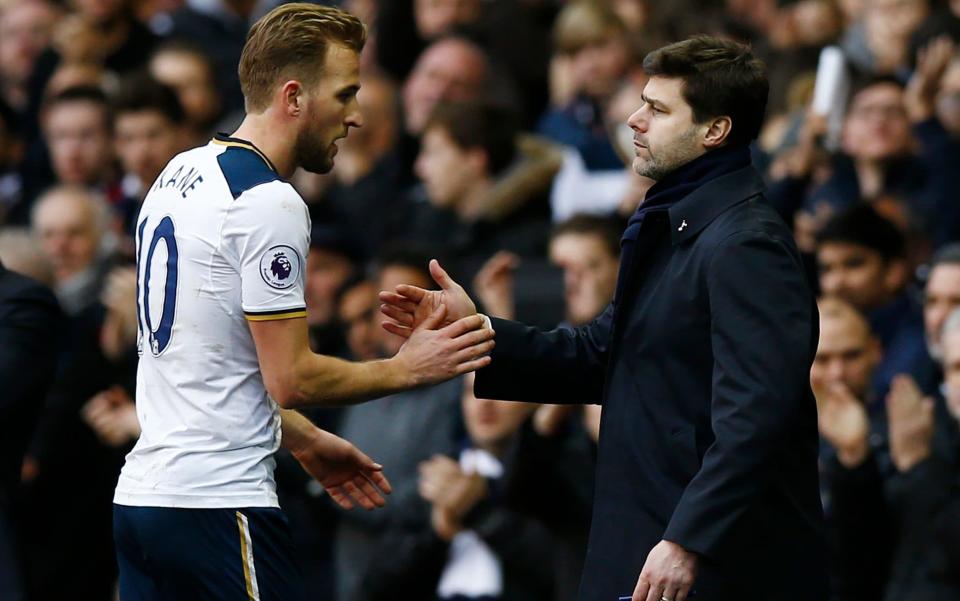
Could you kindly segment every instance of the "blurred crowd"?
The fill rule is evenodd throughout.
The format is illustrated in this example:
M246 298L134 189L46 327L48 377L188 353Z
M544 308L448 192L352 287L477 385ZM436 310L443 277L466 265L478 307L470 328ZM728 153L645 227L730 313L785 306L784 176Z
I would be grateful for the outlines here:
M833 600L960 600L960 46L960 2L940 0L344 0L338 3L367 22L371 38L362 56L362 126L341 143L331 174L295 173L293 183L310 207L312 238L307 265L308 322L314 351L359 360L391 356L403 341L381 329L377 293L403 283L433 287L426 263L436 257L481 300L486 313L550 328L583 326L614 296L622 228L653 182L631 173L632 134L625 121L642 103L644 54L665 43L706 32L748 42L769 67L771 91L764 129L752 151L768 182L767 198L793 228L820 304L820 342L811 377L820 412L822 497L827 517ZM106 600L114 597L116 574L111 528L111 498L123 457L139 435L135 394L137 322L134 231L139 204L171 157L239 124L244 111L236 67L250 25L278 0L0 0L0 262L54 291L63 317L48 345L59 353L46 394L13 408L0 392L0 465L19 464L0 473L0 600ZM600 407L534 405L475 398L470 377L344 409L307 412L318 424L345 437L383 464L395 488L386 509L338 513L291 457L277 455L278 486L312 598L350 600L574 600L589 521ZM821 50L837 48L846 61L845 93L816 108L813 101Z

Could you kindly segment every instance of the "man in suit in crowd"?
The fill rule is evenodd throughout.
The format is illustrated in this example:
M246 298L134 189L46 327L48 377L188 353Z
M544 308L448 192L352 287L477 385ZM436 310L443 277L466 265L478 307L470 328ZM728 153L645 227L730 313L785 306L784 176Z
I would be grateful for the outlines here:
M477 372L476 393L484 398L580 403L589 400L603 405L592 528L580 597L584 601L662 601L705 600L823 600L827 586L817 468L818 437L816 409L808 374L818 344L816 309L791 232L764 199L761 178L751 164L748 146L760 130L769 87L763 66L744 45L702 35L652 52L643 63L649 76L641 106L627 121L634 132L634 171L657 181L623 233L619 283L613 303L595 320L579 329L541 332L514 322L492 319L497 341L490 366ZM381 294L389 330L405 336L442 302L451 320L476 312L468 295L433 261L431 269L442 290L430 292L405 285Z

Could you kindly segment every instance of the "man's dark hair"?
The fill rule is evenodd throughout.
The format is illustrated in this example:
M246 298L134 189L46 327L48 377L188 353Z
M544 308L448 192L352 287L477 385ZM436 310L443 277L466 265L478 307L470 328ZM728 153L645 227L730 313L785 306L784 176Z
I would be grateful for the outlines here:
M901 91L905 90L905 84L894 76L890 75L868 75L870 76L855 77L852 82L850 91L847 97L847 101L846 108L849 110L854 100L864 91L869 88L882 85L891 85L896 87Z
M960 265L960 242L953 242L942 247L936 252L930 262L930 270L938 266L947 264Z
M762 125L767 104L769 84L763 62L756 58L748 46L732 41L705 35L700 35L658 49L648 54L643 61L643 67L647 75L682 79L684 83L682 91L685 100L691 106L695 123L703 123L712 118L728 116L733 123L727 142L731 145L748 144L758 136Z
M837 215L828 221L817 235L816 240L818 247L826 243L842 243L855 245L867 248L880 254L884 261L904 259L906 255L906 245L905 236L896 225L881 215L868 203L860 203L855 206Z
M151 111L162 115L173 124L182 125L186 120L185 112L175 91L170 87L161 83L146 73L137 73L123 80L111 103L113 121L123 114Z
M488 157L491 176L497 174L512 162L516 153L516 138L519 127L515 113L510 110L486 101L472 101L468 102L441 103L432 112L423 130L438 128L446 132L460 149L483 149Z
M593 235L600 239L608 253L613 257L619 257L620 251L620 242L625 226L623 219L615 217L598 216L585 214L577 214L564 221L559 223L553 227L550 236L551 241L568 234L585 235Z
M86 85L82 85L68 88L51 97L44 102L43 113L47 114L58 106L66 104L85 102L97 105L102 111L105 126L108 130L112 130L112 122L110 118L109 111L110 111L108 97L102 89L96 86Z

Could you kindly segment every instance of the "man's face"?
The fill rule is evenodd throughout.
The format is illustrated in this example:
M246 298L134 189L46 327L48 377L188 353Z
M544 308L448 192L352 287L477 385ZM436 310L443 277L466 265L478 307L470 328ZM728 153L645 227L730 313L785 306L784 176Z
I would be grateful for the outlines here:
M889 265L878 252L858 245L838 242L827 242L820 245L817 251L817 259L821 291L827 296L835 296L848 302L861 311L869 311L884 303L893 292Z
M676 78L653 76L647 83L644 89L645 103L629 118L628 123L634 132L634 146L636 157L633 162L633 169L639 175L659 180L679 167L704 154L701 127L693 122L693 110L682 97L683 80Z
M878 342L872 337L866 325L851 314L839 314L821 318L819 343L814 362L811 368L811 385L816 389L821 389L833 384L843 384L860 400L866 400L874 370L879 362L881 354Z
M32 72L36 59L49 42L53 26L57 16L47 3L36 1L12 2L0 12L0 78L19 84L26 82Z
M378 308L377 289L371 281L363 281L349 289L342 295L338 309L338 319L345 328L347 343L355 360L371 360L379 357L379 349L377 341L376 329L380 327L378 321Z
M414 4L414 14L417 31L422 39L428 40L436 38L450 32L455 26L472 23L480 16L480 0L416 0Z
M515 433L534 409L535 405L517 402L479 399L474 394L474 376L471 372L464 380L464 390L462 398L462 412L467 431L471 440L476 447L487 449L499 447Z
M945 263L935 266L930 274L925 288L924 321L927 345L931 355L935 359L942 359L943 353L941 342L941 331L947 318L952 311L960 306L960 264Z
M960 330L954 329L943 336L943 347L944 359L943 363L945 383L947 384L946 404L950 413L956 420L960 421Z
M44 254L53 268L57 279L61 280L86 270L92 265L96 257L100 240L94 219L94 214L88 198L67 192L62 192L53 197L48 198L37 214L33 226Z
M583 325L598 315L612 299L615 290L619 264L618 257L611 255L598 235L590 234L568 233L557 236L551 241L549 250L550 260L562 269L564 274L564 295L568 322L576 326Z
M845 120L842 137L843 151L855 159L875 161L888 159L905 154L909 151L911 143L911 130L904 103L903 92L898 86L888 83L880 83L861 90L853 100Z
M430 202L435 206L443 208L452 208L462 199L474 178L479 175L469 168L471 162L469 159L470 153L458 147L446 131L438 127L432 127L424 133L421 149L415 164L415 172L425 185Z
M303 97L303 124L295 144L296 163L307 171L315 173L327 173L332 169L337 148L334 142L347 136L350 127L359 127L363 124L357 97L360 85L359 78L359 55L351 49L332 43L328 48L322 77Z
M461 40L450 39L437 42L426 49L418 59L403 88L403 100L407 132L414 134L420 134L435 106L441 102L457 102L474 100L478 97L481 86L486 76L486 64L476 48Z
M200 58L188 52L166 51L156 55L150 62L150 74L158 81L173 88L176 92L190 123L196 126L206 125L216 117L220 109L220 99L213 76L208 67Z
M144 187L148 187L156 178L170 159L183 148L183 138L180 128L160 112L152 110L122 113L116 117L114 130L117 153L125 172L136 175Z
M95 23L111 23L122 16L128 4L128 0L73 0L73 3L78 11L86 18Z
M600 41L585 46L579 49L570 56L570 60L574 87L588 96L598 99L606 99L614 92L627 67L629 52L624 38L615 32L611 32Z
M93 185L102 182L109 172L113 158L113 150L106 122L105 110L94 103L83 101L61 102L52 108L47 115L45 132L48 146L50 150L53 168L59 182L64 184Z
M307 259L307 271L305 297L308 316L308 324L312 326L325 325L333 320L336 309L335 300L337 292L350 275L353 269L353 265L347 257L337 252L319 248L310 248Z

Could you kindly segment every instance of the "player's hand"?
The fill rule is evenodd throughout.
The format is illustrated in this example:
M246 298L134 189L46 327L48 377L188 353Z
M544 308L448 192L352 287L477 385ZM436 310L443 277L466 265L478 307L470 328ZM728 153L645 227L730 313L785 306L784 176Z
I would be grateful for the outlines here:
M349 442L328 432L318 429L309 442L290 451L308 473L321 484L334 502L344 509L351 509L358 504L369 511L387 504L384 495L392 491L391 485L382 472L383 468Z
M446 308L445 320L438 325L448 325L456 321L477 314L476 306L464 289L449 276L436 260L431 260L429 266L430 272L436 283L440 286L440 290L430 291L412 285L398 285L394 291L381 291L379 297L382 303L380 311L391 320L383 323L384 330L408 339L416 329L435 311L442 305Z
M436 310L415 328L393 360L402 371L401 381L412 387L437 383L484 367L490 363L489 353L494 347L494 331L485 326L484 318L476 314L462 318L448 325L441 327L445 320L446 306L441 304Z
M928 457L931 452L934 424L934 404L932 399L924 397L913 379L909 375L901 374L893 379L886 401L889 428L891 457L899 472L905 472Z
M631 601L660 601L666 599L673 601L684 601L687 597L696 577L697 567L697 554L688 551L679 545L669 541L663 540L651 550L641 571L633 596Z
M841 463L848 468L855 467L863 462L869 453L869 420L864 406L843 384L835 383L814 390L818 407L818 423L821 436L834 448Z

